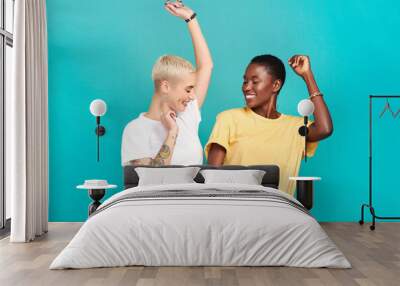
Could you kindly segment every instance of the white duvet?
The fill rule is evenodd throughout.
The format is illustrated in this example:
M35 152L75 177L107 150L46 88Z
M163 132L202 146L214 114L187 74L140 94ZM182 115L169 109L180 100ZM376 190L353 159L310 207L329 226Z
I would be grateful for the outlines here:
M296 200L275 189L260 186L231 184L182 184L176 185L136 187L126 190L111 197L100 206L99 211L85 222L72 240L51 264L49 269L107 267L135 265L158 266L278 266L351 268L350 264L342 253L330 239L315 219L300 209L279 200L247 197L197 197L145 198L126 200L120 199L132 195L136 195L140 192L152 191L185 190L205 193L209 190L218 191L260 191L299 204Z

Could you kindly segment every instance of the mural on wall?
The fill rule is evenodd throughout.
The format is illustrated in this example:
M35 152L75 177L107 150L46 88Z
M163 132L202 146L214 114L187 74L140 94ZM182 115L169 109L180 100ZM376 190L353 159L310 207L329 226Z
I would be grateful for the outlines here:
M334 122L334 132L330 138L320 143L316 155L300 168L300 175L318 176L323 179L316 186L313 214L319 221L359 221L360 203L368 198L368 94L395 94L399 89L396 78L400 39L392 36L399 25L400 4L393 0L387 5L380 5L371 0L323 2L317 1L253 1L250 6L238 1L188 1L184 3L195 11L213 58L213 70L206 100L201 108L201 121L198 134L202 147L207 144L216 121L216 116L224 111L245 106L247 101L242 92L243 74L254 55L271 54L283 60L287 73L286 81L275 104L281 114L297 116L297 103L310 95L303 80L293 72L287 60L294 55L307 55L311 60L314 75ZM160 55L169 54L177 55L195 64L191 38L185 22L168 14L162 1L135 2L123 0L111 5L104 0L76 2L54 0L47 2L49 54L49 86L50 202L49 217L51 221L84 221L87 217L87 209L90 199L86 193L75 189L76 185L88 179L101 178L118 185L118 189L107 191L106 198L122 189L121 143L124 127L143 112L149 109L154 87L151 76L153 65ZM101 119L101 124L107 127L107 132L101 139L100 159L97 163L96 137L93 133L93 117L88 111L89 104L98 97L107 102L107 116ZM387 196L383 196L379 206L389 212L394 202ZM393 166L393 157L387 156L383 164ZM392 184L387 180L383 180L383 189L390 189ZM384 126L379 131L386 132L394 127ZM398 115L397 108L391 106L392 114ZM394 131L392 140L400 136ZM389 114L385 113L382 120Z

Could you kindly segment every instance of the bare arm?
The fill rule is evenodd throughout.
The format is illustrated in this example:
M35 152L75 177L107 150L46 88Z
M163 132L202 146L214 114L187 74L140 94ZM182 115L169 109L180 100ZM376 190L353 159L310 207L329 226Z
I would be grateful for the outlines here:
M202 106L206 97L211 75L213 67L213 63L209 49L206 41L203 35L197 18L193 18L188 24L188 28L191 36L194 49L196 64L196 79L195 92L198 102L200 108ZM172 14L185 20L191 17L194 12L190 8L186 6L182 6L181 2L171 2L166 5L166 9Z
M143 158L130 161L131 165L143 165L158 166L169 165L171 161L172 155L175 147L177 135L178 134L174 131L170 131L167 136L167 137L156 156L153 158Z
M308 142L320 141L330 136L333 132L333 125L329 110L322 96L316 96L312 98L315 108L313 115L314 115L314 121L309 127L309 131L307 137ZM302 77L306 84L309 94L319 93L319 89L315 80L311 67L309 58L306 56L299 55L297 56L293 56L290 60L289 58L289 63L293 69L298 75Z
M197 69L196 70L196 78L195 93L197 97L199 106L200 107L202 106L206 97L208 88L210 81L213 65L211 55L206 42L201 31L200 26L196 18L188 23L188 27L191 35L194 48Z
M333 125L329 110L322 96L316 96L311 99L314 104L315 108L313 115L314 115L314 121L309 127L309 131L307 137L307 141L311 142L318 141L322 140L330 136L333 132ZM304 77L310 95L314 93L319 92L319 90L313 75L311 71L310 73Z
M225 148L220 145L216 143L212 143L208 154L208 164L214 166L222 166L226 155L226 151Z

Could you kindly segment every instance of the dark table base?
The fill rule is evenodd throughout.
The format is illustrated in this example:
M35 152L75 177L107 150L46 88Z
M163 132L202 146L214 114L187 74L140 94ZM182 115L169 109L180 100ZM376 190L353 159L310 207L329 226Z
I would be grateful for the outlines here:
M313 206L313 180L297 180L296 183L296 196L297 200L303 204L306 209L311 210Z
M105 193L105 189L89 189L88 192L91 199L92 197L93 202L89 205L88 210L89 217L93 212L97 211L96 210L101 204L100 200L104 197Z

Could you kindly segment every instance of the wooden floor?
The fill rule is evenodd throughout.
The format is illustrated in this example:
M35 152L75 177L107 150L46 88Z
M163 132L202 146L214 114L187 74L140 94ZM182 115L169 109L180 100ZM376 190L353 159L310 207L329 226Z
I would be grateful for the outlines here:
M76 270L48 270L49 265L58 253L62 250L77 231L82 224L76 223L50 223L48 234L32 243L24 244L10 244L8 237L0 241L0 286L35 285L69 286L82 285L135 285L139 286L162 285L172 286L187 285L253 285L257 286L266 285L382 285L386 286L395 285L400 285L400 223L380 223L374 232L370 231L367 225L361 226L355 223L332 223L322 224L324 228L332 239L344 253L352 264L353 268L348 270L328 269L311 269L280 267L131 267Z

